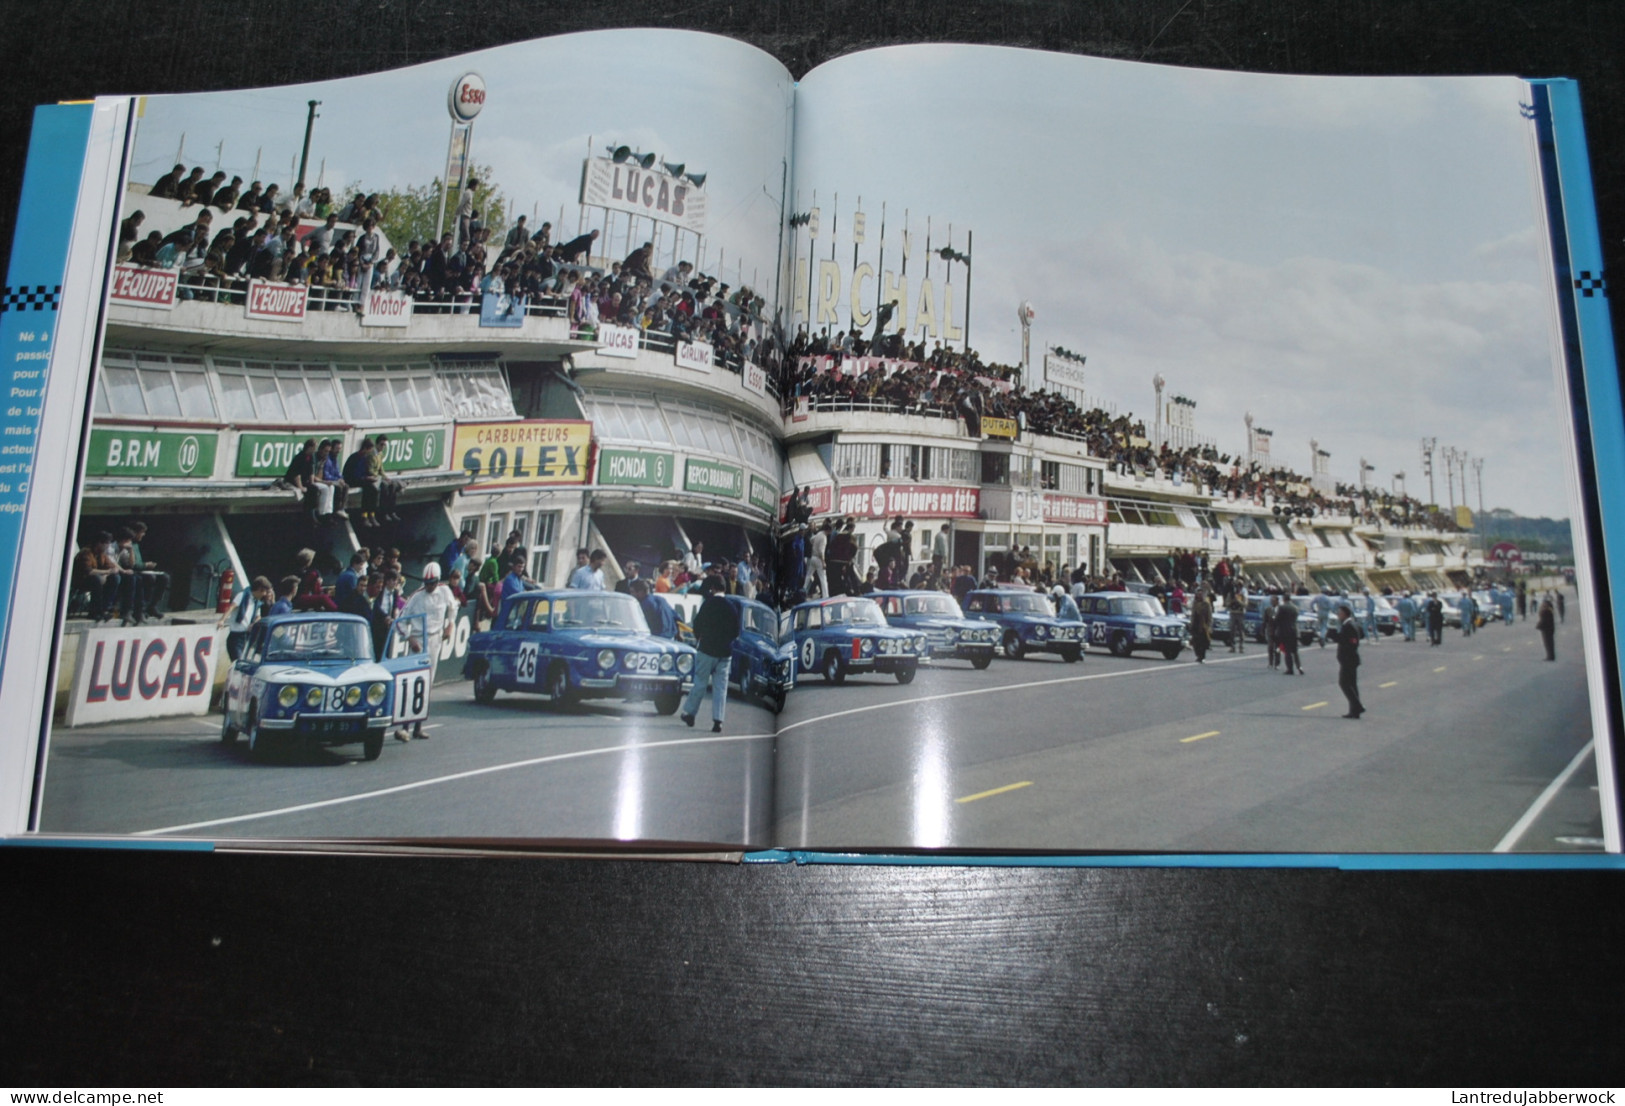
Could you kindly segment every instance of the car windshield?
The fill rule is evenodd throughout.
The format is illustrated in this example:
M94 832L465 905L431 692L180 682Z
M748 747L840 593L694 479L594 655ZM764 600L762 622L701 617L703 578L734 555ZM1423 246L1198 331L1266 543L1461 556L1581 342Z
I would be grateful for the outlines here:
M778 635L777 617L771 610L760 607L746 606L741 610L743 629L776 640Z
M1013 612L1049 615L1053 613L1053 609L1046 599L1034 593L1001 596L1000 609L1005 612Z
M855 625L885 626L886 622L878 605L870 600L856 600L831 604L824 608L826 625L846 624Z
M302 621L275 626L270 632L265 653L265 660L279 662L333 660L363 661L372 659L372 644L369 630L362 622L334 621Z
M905 598L904 612L909 615L936 615L956 618L961 617L961 612L956 602L951 596L940 594L909 596Z
M1147 597L1132 597L1112 600L1112 613L1118 615L1142 617L1158 617L1164 614L1160 604L1154 599Z
M574 628L594 628L624 630L647 633L648 627L636 600L629 595L604 592L596 592L553 599L552 623L553 629Z

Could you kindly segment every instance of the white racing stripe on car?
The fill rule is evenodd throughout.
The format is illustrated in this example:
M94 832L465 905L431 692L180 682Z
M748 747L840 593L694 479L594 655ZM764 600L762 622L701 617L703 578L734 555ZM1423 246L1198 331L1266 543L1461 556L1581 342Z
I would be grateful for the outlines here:
M785 725L778 730L780 734L811 724L873 711L915 705L920 703L1007 692L1030 688L1112 678L1168 672L1170 668L1198 668L1197 661L1178 663L1168 663L1129 670L1120 670L1104 673L1029 681L992 687L921 696L900 700L874 704L820 715ZM1218 664L1239 662L1249 660L1256 662L1260 655L1256 653L1248 656L1239 656L1206 662L1201 667L1210 668Z
M630 743L533 758L446 775L381 789L270 810L136 832L133 836L151 836L180 833L304 812L393 795L433 786L526 767L623 752L775 738L773 733L697 737L653 742Z

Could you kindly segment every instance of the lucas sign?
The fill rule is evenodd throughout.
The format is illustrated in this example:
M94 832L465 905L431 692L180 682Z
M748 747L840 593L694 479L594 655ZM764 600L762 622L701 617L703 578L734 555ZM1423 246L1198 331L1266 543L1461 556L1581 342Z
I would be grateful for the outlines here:
M65 718L68 726L182 715L203 715L209 710L221 637L213 626L169 626L165 627L89 630L81 641L76 672Z
M685 177L673 176L659 169L644 170L634 162L617 163L608 158L589 158L584 164L580 202L585 205L651 218L697 234L705 233L706 193Z

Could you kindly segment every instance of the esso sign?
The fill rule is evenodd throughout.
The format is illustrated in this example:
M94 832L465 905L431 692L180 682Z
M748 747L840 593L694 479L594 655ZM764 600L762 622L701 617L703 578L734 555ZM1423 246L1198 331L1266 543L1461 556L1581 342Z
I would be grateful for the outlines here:
M483 107L486 96L486 84L479 74L471 72L463 75L453 82L448 95L448 107L453 120L458 123L471 123Z

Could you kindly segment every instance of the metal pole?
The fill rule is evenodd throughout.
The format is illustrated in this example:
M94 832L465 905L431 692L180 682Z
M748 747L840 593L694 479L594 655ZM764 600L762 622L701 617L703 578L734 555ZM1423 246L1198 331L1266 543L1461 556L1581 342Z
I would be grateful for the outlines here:
M973 244L973 231L967 230L967 246L965 258L966 278L965 316L963 326L963 334L964 350L968 355L969 347L969 321L971 306L971 292Z
M445 170L449 168L451 147L455 137L457 124L454 119L451 125L448 141L446 164L443 168L439 204L434 242L438 245L444 235L444 222L449 186L448 174Z
M295 187L304 184L314 120L316 116L316 109L322 101L314 100L308 101L307 118L302 151L298 169Z

